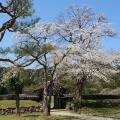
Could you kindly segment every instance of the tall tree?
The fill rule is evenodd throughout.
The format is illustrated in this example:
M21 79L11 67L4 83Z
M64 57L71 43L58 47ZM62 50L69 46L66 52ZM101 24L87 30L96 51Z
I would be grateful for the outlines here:
M69 68L69 77L74 77L76 89L76 98L75 96L76 101L76 105L78 108L81 107L81 101L82 89L84 82L88 79L93 76L101 77L106 76L110 73L114 71L113 69L115 66L115 61L117 61L119 57L119 53L113 52L106 52L101 49L100 50L101 40L103 40L105 36L106 37L115 37L116 35L115 31L111 28L110 24L104 14L95 14L91 8L87 6L80 7L77 5L69 5L66 9L65 15L64 13L59 16L58 23L60 29L59 34L61 40L64 41L65 46L67 46L70 50L69 54L66 59L66 69L64 64L62 67L67 73L67 68Z
M2 76L2 80L4 81L8 80L6 81L9 81L9 85L11 88L13 92L14 90L16 102L16 114L19 115L20 115L20 106L19 95L23 86L21 85L23 85L22 82L24 81L20 80L21 76L22 69L17 67L10 67L8 68L7 68L3 71Z
M116 73L118 72L118 70L115 61L116 60L119 58L120 58L120 54L118 52L118 54L116 53L114 54L110 52L101 51L97 50L93 51L92 50L88 52L81 55L81 52L80 50L77 50L77 54L75 51L74 54L70 54L69 58L67 55L67 60L65 64L61 67L61 70L59 69L61 72L62 73L66 74L71 81L74 81L75 91L75 111L77 112L78 109L82 107L82 93L84 86L86 82L86 81L93 82L97 85L96 83L100 80L104 81L109 82L112 80L111 77L112 76ZM79 52L80 54L78 54Z
M44 91L44 111L45 115L50 115L51 91L50 89L48 94L47 90L48 81L50 81L50 85L52 85L54 78L55 80L55 75L56 69L59 64L65 57L67 53L67 51L64 51L64 54L61 54L58 59L58 53L62 52L61 51L60 46L57 45L58 41L54 38L58 35L56 34L58 31L55 22L50 22L48 23L38 23L34 26L30 26L29 28L25 29L27 31L23 34L19 32L14 35L13 34L13 39L17 39L18 40L15 44L14 52L16 55L16 59L15 61L20 63L19 65L24 67L29 65L37 63L36 66L38 66L38 68L42 67L43 69ZM49 88L52 89L52 87ZM49 94L49 99L48 97ZM21 39L22 38L24 39Z

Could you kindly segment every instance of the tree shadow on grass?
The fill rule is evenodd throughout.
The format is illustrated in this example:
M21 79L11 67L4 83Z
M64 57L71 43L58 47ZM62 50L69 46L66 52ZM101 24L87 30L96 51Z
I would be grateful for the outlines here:
M28 117L35 118L41 116L39 115L25 115L22 117Z

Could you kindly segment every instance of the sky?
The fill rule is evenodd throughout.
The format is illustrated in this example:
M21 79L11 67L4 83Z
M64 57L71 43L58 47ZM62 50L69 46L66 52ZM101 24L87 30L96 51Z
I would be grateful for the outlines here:
M120 9L120 0L33 0L34 4L34 7L35 11L36 11L34 16L40 17L41 19L41 21L51 21L55 19L59 14L60 12L64 12L64 9L70 4L76 4L80 6L85 5L83 4L88 5L93 8L94 12L99 13L103 13L107 16L108 20L108 21L112 23L112 28L113 28L117 31L118 35L116 38L105 38L102 42L103 45L105 49L110 49L112 48L118 51L120 51L120 13L119 15ZM7 32L4 38L0 43L0 47L5 47L12 44L11 39L10 41L12 33ZM3 15L0 15L0 27L2 22L8 19L8 17ZM4 2L6 0L0 0L0 2Z

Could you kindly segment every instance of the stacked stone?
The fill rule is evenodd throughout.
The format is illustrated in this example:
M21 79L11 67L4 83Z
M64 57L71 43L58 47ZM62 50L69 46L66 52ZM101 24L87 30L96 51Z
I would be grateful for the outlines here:
M22 114L36 112L43 112L43 108L39 106L40 107L33 106L29 106L31 107L20 107L20 113ZM1 115L10 114L15 114L16 112L16 108L0 108L0 113Z

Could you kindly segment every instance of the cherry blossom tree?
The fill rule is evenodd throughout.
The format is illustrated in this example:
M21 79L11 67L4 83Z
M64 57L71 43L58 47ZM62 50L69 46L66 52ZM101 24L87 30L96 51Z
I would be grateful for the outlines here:
M105 80L107 80L108 76L116 71L115 66L116 68L116 61L119 62L120 53L114 52L115 51L108 52L101 49L101 40L103 40L105 36L106 37L114 37L116 36L116 32L110 27L111 23L108 22L107 19L104 14L95 14L91 8L85 5L82 7L77 6L79 5L69 5L66 9L66 13L59 16L58 23L60 31L59 32L60 40L65 42L64 43L66 47L70 49L69 54L66 59L66 64L64 61L64 65L60 68L62 68L62 72L68 73L68 74L70 78L75 80L75 84L76 88L75 93L75 98L76 110L77 112L77 108L81 108L81 105L82 89L85 81L95 77L101 78Z
M108 52L101 50L92 50L88 52L81 55L81 51L80 53L78 49L76 54L76 52L75 52L69 55L69 57L67 56L66 64L64 61L63 67L62 65L60 69L59 67L59 73L64 74L66 74L66 76L64 76L69 78L69 80L73 81L75 88L75 111L77 112L78 109L82 107L82 91L84 86L87 80L88 81L94 81L94 83L96 83L100 81L98 80L103 80L107 82L110 82L111 78L112 75L118 72L117 65L120 58L120 53L114 52L113 54L113 51Z
M87 6L80 7L76 5L69 5L66 10L65 14L60 15L59 19L52 22L44 23L36 23L38 24L28 26L25 28L23 33L19 32L13 35L12 40L14 38L15 44L12 48L16 56L15 60L8 59L7 58L8 62L15 64L20 67L20 66L25 67L33 64L37 68L43 68L44 72L44 112L46 115L50 115L50 95L48 100L47 94L48 96L47 89L47 82L50 77L50 83L52 84L53 80L57 77L59 71L67 73L71 78L74 77L76 88L76 105L78 108L81 107L81 95L83 82L94 76L101 78L107 78L108 73L115 73L115 65L116 61L119 62L119 53L115 52L107 52L100 49L101 40L105 37L116 37L116 32L111 28L111 24L107 22L107 19L104 14L95 14L91 8Z

